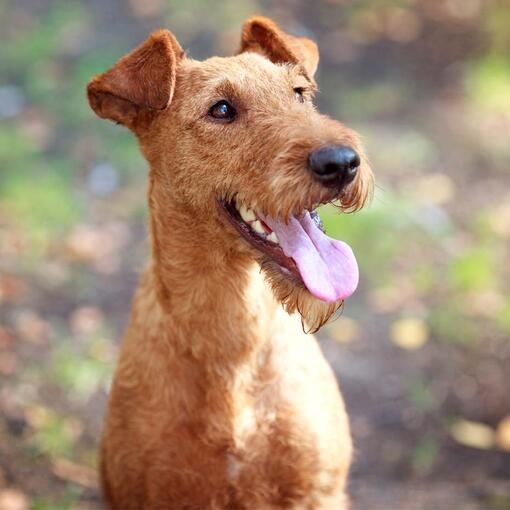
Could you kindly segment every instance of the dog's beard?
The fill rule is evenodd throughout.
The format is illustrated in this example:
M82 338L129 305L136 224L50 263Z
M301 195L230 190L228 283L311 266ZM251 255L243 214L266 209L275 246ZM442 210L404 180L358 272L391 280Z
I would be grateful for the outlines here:
M303 328L308 333L313 333L319 330L342 305L344 301L328 302L322 301L314 297L310 293L302 283L297 281L292 275L286 276L278 265L268 258L264 258L260 263L264 275L271 288L276 299L281 302L285 310L289 313L297 312L301 315Z

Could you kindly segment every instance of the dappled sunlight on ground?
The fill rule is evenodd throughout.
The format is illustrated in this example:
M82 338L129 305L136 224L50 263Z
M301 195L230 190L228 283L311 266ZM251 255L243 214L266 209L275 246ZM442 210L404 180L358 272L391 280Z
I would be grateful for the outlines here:
M134 139L122 128L98 120L89 109L84 93L87 81L145 38L148 32L163 25L175 31L184 48L195 58L236 51L242 20L257 11L276 18L287 30L307 34L318 41L321 50L319 107L362 133L378 185L372 202L363 212L342 216L331 206L321 212L327 231L351 244L362 270L359 292L345 304L341 316L321 330L321 344L340 381L350 414L357 451L351 486L355 510L510 510L510 502L510 200L510 10L505 0L366 2L343 1L293 2L225 1L203 15L207 2L116 0L105 2L7 1L0 5L0 119L0 469L0 510L101 509L96 473L97 451L107 393L133 291L148 254L145 199L146 169Z

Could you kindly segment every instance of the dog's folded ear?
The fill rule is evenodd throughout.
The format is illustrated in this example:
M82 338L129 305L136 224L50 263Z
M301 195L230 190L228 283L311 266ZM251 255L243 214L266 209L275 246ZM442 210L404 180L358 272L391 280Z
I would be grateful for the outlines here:
M287 62L295 64L301 64L311 79L317 68L319 60L319 54L317 46L312 40L304 37L296 37L288 34L281 30L271 19L259 16L255 16L247 20L244 25L242 31L240 53L247 51L256 52L262 54L275 63L282 63Z
M148 39L137 48L119 60L111 69L100 75L95 76L89 83L87 89L88 99L92 108L99 117L106 118L120 123L134 130L137 123L141 118L148 120L153 116L155 112L165 109L171 101L175 85L177 65L184 56L184 52L173 35L168 30L159 30L151 34Z

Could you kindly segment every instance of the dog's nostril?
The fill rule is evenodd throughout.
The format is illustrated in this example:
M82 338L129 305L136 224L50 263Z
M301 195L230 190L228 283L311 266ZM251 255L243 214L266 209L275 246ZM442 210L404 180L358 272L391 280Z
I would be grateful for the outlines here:
M334 146L326 146L312 152L309 156L308 161L309 167L316 178L324 184L331 187L336 187L340 189L348 185L355 178L360 162L359 156L351 147L336 145Z
M323 175L333 175L337 173L338 171L338 165L334 163L328 163L321 168L319 169L319 173Z

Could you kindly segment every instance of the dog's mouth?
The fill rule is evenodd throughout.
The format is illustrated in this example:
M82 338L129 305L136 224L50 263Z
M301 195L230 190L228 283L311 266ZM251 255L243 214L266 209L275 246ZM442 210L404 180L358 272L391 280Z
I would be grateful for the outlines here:
M219 203L222 211L237 230L248 243L276 263L287 277L293 278L305 286L312 295L321 300L328 302L333 302L347 298L356 290L359 276L357 263L351 248L346 243L327 237L317 211L304 210L301 214L291 216L287 222L282 219L276 219L257 212L237 200L227 201L220 199Z

